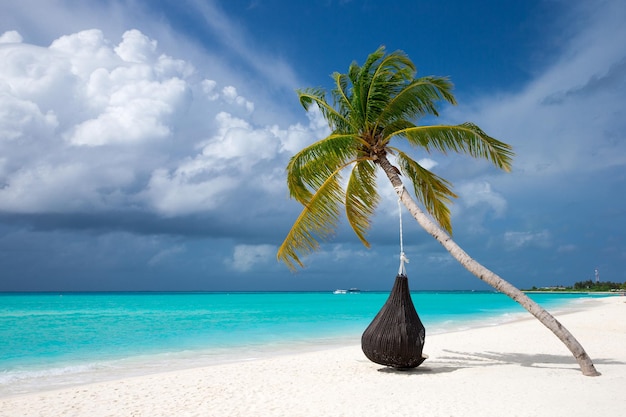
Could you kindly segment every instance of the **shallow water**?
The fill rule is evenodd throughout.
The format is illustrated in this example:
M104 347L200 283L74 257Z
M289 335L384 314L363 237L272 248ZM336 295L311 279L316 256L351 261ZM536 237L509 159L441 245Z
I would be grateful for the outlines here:
M323 292L266 292L260 293L124 293L0 294L0 396L134 375L251 359L276 354L359 343L361 334L385 301L389 293L381 292L365 292L353 294L335 294ZM413 292L412 297L417 310L429 334L495 324L530 315L505 295L491 292ZM532 298L551 311L571 307L599 296L578 294L531 294Z

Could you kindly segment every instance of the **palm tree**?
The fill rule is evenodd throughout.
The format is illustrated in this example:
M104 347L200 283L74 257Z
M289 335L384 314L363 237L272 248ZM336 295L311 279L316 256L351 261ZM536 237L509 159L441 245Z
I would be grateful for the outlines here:
M420 225L442 245L467 269L480 279L519 303L557 336L574 355L584 375L592 376L599 375L585 350L569 331L549 313L511 284L477 262L452 240L449 203L456 197L449 182L426 169L399 148L391 146L392 141L406 141L410 146L429 152L436 151L446 154L451 151L485 159L498 168L508 172L511 168L513 152L509 145L491 137L474 124L418 126L414 122L426 116L438 116L437 101L456 104L448 78L430 76L417 78L415 65L402 50L387 54L383 46L370 55L362 66L352 62L347 74L334 73L333 105L326 101L326 91L318 87L298 90L300 102L307 111L317 105L332 131L329 136L310 145L293 156L286 167L289 195L305 206L278 250L277 257L292 269L304 266L300 257L319 249L319 241L329 238L337 227L343 204L349 224L364 245L370 247L365 235L380 199L376 186L377 167L381 167L404 205ZM415 197L430 216L422 210L404 186L401 175L411 184ZM344 188L341 180L343 175L349 175Z

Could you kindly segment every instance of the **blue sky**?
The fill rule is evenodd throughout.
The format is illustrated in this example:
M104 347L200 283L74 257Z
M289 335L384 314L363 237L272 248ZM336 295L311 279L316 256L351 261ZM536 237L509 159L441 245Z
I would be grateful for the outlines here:
M450 1L445 2L328 0L318 1L249 0L103 0L86 2L26 0L0 3L0 291L147 290L331 290L336 288L389 289L399 265L397 202L390 184L379 182L383 200L370 233L371 249L364 248L344 224L334 238L305 260L307 267L295 274L276 261L275 253L301 208L288 198L283 169L295 151L329 133L320 116L301 109L293 90L310 86L331 87L330 73L345 72L352 61L360 62L380 45L404 50L418 66L419 75L450 76L459 105L443 108L434 123L473 122L516 149L513 173L499 173L483 162L452 155L414 155L439 175L452 181L459 197L452 206L454 239L478 261L519 287L566 285L593 278L597 267L602 280L626 282L626 24L624 0ZM404 212L404 241L412 289L489 289L461 267Z

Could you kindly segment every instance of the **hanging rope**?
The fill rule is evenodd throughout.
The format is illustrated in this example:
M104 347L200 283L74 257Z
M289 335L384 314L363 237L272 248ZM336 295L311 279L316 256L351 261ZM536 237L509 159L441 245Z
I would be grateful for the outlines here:
M400 264L399 268L398 275L402 275L406 276L405 263L409 263L408 259L405 255L403 248L403 237L402 214L402 209L401 198L403 194L404 190L403 186L395 187L398 196L398 206L399 220L400 242Z

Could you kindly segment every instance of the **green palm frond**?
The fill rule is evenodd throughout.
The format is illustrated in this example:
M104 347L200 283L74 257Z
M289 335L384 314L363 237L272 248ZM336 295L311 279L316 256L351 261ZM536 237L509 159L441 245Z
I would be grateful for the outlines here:
M374 213L380 199L376 189L376 166L372 161L366 160L360 160L355 165L351 173L346 189L346 199L345 203L347 219L355 233L366 247L371 246L364 236L369 229L371 224L370 220Z
M396 136L396 132L402 132L417 127L414 123L408 120L401 118L394 120L385 125L381 135L384 137L384 143L387 144ZM399 134L397 137L401 137Z
M362 91L367 94L364 100L367 104L364 108L366 122L373 125L378 118L378 116L387 106L390 100L394 98L406 83L410 81L415 71L413 64L404 53L397 51L382 57L375 66L371 75L368 73L366 77L360 79L359 81L362 86Z
M438 112L436 104L439 100L444 100L452 104L457 104L451 92L453 85L447 78L437 77L422 77L405 86L390 100L385 108L381 110L377 120L378 125L384 126L397 120L415 120L428 115L438 116Z
M332 175L338 168L346 165L350 160L354 160L356 153L353 144L355 135L342 135L334 134L305 148L292 157L286 169L287 175L287 183L290 196L302 204L307 204L315 191L322 186L328 177Z
M389 95L389 88L392 82L390 78L394 76L393 71L389 71L389 66L394 66L394 62L398 61L397 55L401 55L401 53L393 53L385 56L385 47L380 47L374 53L370 54L363 65L359 67L355 62L350 66L349 77L352 83L352 92L351 99L354 112L351 116L354 120L358 120L361 125L360 127L366 129L373 119L372 115L376 112L376 107L381 105L377 102L381 99L388 99ZM387 89L387 93L381 90ZM399 76L396 72L395 76Z
M319 88L306 88L308 89L296 90L301 104L307 112L310 110L312 105L316 104L322 114L327 121L332 131L338 129L345 129L345 127L350 125L349 120L326 101L324 90Z
M448 206L457 195L451 189L451 184L446 180L424 168L418 163L402 152L398 151L397 156L398 163L405 176L411 180L416 197L439 224L444 229L451 234L452 232L450 213Z
M306 255L318 249L319 245L318 241L326 239L332 235L338 224L340 213L340 206L343 202L345 195L340 183L340 168L332 173L312 196L307 203L278 250L277 255L278 260L282 261L293 271L297 266L304 267L299 255Z
M369 83L368 81L373 77L373 72L380 66L380 62L385 56L385 46L380 46L376 51L368 55L364 64L361 66L354 64L354 74L357 78L352 80L354 85L359 85L364 88L361 91L363 97L367 96L367 91ZM374 66L374 71L371 70Z
M353 61L350 65L347 73L348 77L349 78L352 85L356 85L360 71L361 68L356 61Z
M419 126L396 131L395 135L406 138L412 145L421 147L428 151L436 150L446 154L450 151L467 154L476 158L482 158L492 162L495 166L508 172L511 170L512 160L514 153L511 146L489 136L477 126L471 123L464 123L460 125L453 125Z
M333 78L335 81L335 88L332 93L334 100L334 104L339 107L340 114L347 116L353 112L352 104L350 100L349 79L347 75L336 72L333 74Z

